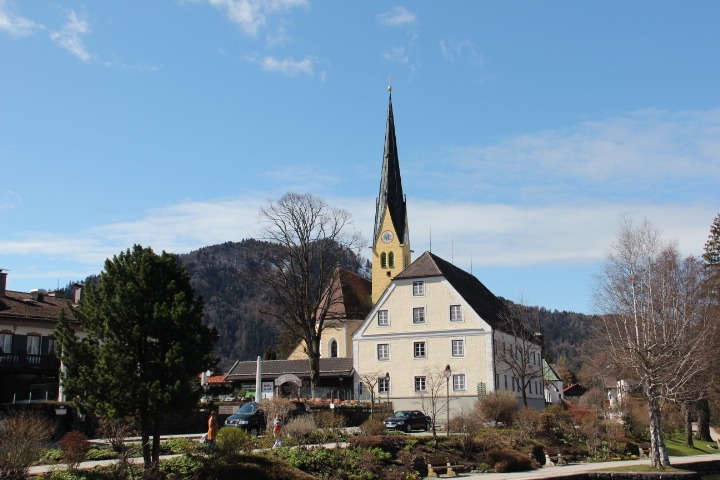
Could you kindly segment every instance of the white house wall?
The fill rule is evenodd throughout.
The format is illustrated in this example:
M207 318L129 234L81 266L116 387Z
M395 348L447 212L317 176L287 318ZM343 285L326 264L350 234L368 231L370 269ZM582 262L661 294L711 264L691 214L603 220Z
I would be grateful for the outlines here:
M380 376L390 373L390 399L396 409L420 408L421 394L415 391L415 376L428 376L429 372L442 375L446 365L450 365L453 375L465 375L465 389L454 390L451 378L450 389L451 413L471 408L477 399L478 385L484 383L487 392L492 391L492 333L489 325L480 318L475 312L443 277L421 278L425 283L425 295L413 296L413 281L408 279L396 280L378 302L354 337L354 367L358 374L376 373ZM413 309L417 307L425 307L425 323L413 324ZM452 340L463 340L465 352L464 356L453 356ZM462 321L450 321L450 305L461 305ZM415 342L424 342L426 351L425 358L415 358ZM381 343L389 346L389 359L378 360L378 347ZM378 325L378 312L382 310L387 310L389 324L385 326ZM440 397L445 398L446 391L444 383ZM386 393L381 393L379 398L384 401Z

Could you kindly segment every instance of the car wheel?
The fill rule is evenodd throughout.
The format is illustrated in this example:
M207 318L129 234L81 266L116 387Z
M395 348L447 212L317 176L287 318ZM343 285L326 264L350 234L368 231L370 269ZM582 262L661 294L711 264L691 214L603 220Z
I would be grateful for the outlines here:
M259 433L259 431L258 427L251 427L249 431L251 437L255 438L258 437Z
M424 426L423 430L427 432L430 428L430 424L429 423L425 423Z
M407 424L405 429L407 433L410 433L412 431L412 427L411 423L409 423Z

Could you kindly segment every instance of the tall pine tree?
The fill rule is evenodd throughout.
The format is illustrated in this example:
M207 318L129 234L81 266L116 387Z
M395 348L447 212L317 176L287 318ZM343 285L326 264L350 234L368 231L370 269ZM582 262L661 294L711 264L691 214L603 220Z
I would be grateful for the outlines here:
M215 332L202 324L203 303L201 298L195 298L187 271L178 264L175 256L164 252L159 256L150 249L137 245L107 261L97 286L91 286L79 306L73 313L86 335L82 340L77 338L70 322L62 315L58 322L57 335L65 372L63 383L65 390L91 412L117 418L136 417L139 421L146 476L153 476L159 465L160 431L164 415L192 409L199 398L199 372L206 370L216 363L213 353Z

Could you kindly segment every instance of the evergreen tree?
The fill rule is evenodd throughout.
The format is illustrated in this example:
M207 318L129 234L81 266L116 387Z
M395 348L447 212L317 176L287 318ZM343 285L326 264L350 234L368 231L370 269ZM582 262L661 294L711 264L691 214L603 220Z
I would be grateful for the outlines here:
M187 272L173 255L164 252L159 256L150 249L137 246L107 260L97 285L89 287L85 297L74 313L80 328L88 336L81 340L76 337L72 322L62 314L56 331L66 374L62 383L67 393L75 395L80 404L91 412L117 418L135 417L139 419L146 476L153 476L159 465L161 423L165 415L193 408L200 396L198 373L212 367L216 362L213 356L214 331L202 325L203 303L201 298L195 299Z

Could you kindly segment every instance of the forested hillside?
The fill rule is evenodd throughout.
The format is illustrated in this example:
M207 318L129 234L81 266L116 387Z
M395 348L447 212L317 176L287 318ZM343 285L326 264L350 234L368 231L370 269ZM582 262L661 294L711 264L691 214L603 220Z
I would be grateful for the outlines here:
M262 314L262 307L268 295L261 283L252 280L253 274L265 267L262 259L273 253L273 244L248 238L239 242L229 242L204 248L185 254L178 255L179 260L187 268L197 295L201 295L205 302L204 323L217 329L218 337L216 352L220 359L218 370L227 371L235 361L253 360L270 346L276 349L283 343L281 336L281 325L277 321ZM546 355L553 362L564 356L573 370L577 372L583 361L584 344L590 338L590 327L596 317L565 311L551 311L541 307L523 307L529 310L528 317L538 320L545 339ZM349 252L342 267L367 276L369 271L366 261ZM91 282L97 279L90 276L86 281Z
M187 254L178 255L179 260L187 269L191 276L191 282L197 295L201 295L205 302L205 312L204 323L218 330L218 338L216 352L220 359L218 368L226 372L235 361L253 360L270 346L276 349L284 341L280 336L283 328L278 321L262 314L264 304L268 296L265 285L253 280L259 269L268 268L262 260L273 254L274 244L247 238L239 242L230 242L202 248ZM352 252L346 252L340 266L356 273L365 274L363 259Z

